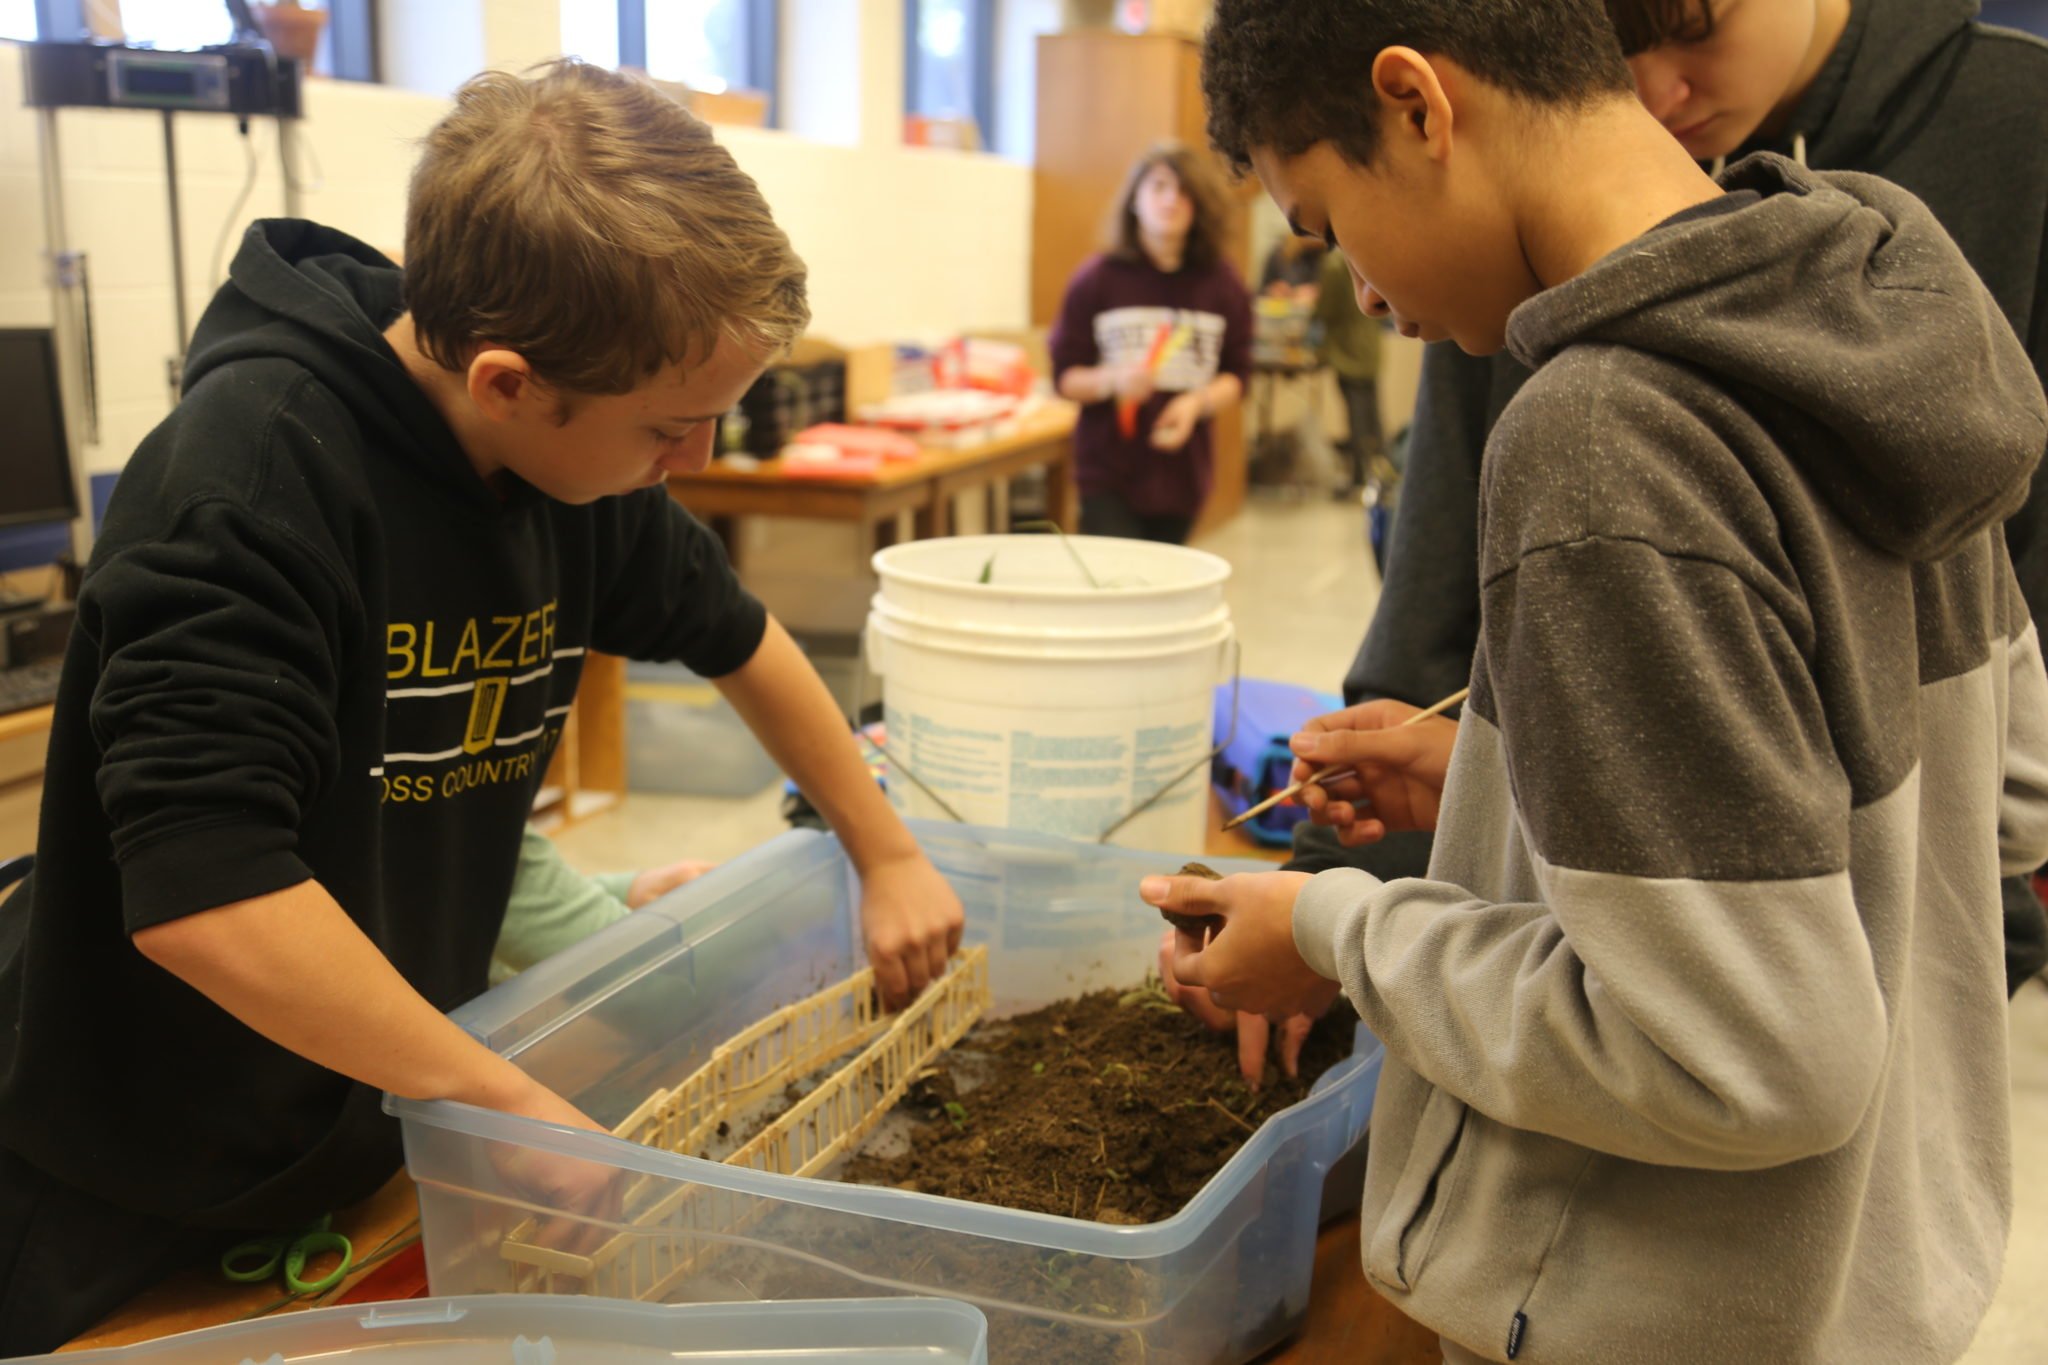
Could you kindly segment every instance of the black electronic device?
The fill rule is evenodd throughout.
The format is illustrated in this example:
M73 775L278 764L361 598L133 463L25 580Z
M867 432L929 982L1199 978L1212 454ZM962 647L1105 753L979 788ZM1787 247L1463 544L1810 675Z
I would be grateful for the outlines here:
M65 651L76 614L76 606L70 602L53 605L44 605L0 615L0 671L12 671L61 659Z
M91 42L38 42L23 45L26 78L25 103L32 107L133 108L295 118L301 116L301 68L298 62L278 59L267 47L234 45L189 52Z
M0 330L0 525L70 520L80 512L67 444L65 422L51 330L46 328Z
M18 668L0 670L0 715L49 704L55 700L60 682L62 661L57 658Z

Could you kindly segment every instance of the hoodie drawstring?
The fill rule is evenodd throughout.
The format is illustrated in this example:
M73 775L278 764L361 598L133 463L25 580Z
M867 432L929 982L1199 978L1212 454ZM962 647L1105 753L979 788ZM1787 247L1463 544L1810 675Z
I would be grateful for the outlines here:
M1791 151L1792 158L1800 167L1810 169L1807 157L1807 143L1805 134L1801 132L1793 135ZM1710 173L1714 179L1719 180L1727 165L1727 157L1724 155L1714 158Z

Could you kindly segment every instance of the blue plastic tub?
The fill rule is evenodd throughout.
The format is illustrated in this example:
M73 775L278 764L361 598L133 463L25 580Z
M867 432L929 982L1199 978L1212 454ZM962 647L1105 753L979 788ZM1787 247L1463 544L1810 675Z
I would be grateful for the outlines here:
M1119 1227L914 1193L763 1174L457 1104L387 1100L404 1125L408 1167L419 1185L429 1281L437 1294L584 1290L592 1281L557 1283L504 1255L507 1234L550 1205L510 1185L500 1171L520 1148L578 1157L638 1175L643 1199L690 1187L689 1200L715 1203L723 1233L666 1250L670 1300L932 1295L968 1301L987 1313L995 1362L1238 1365L1287 1336L1305 1311L1326 1174L1364 1135L1381 1062L1380 1046L1361 1029L1354 1055L1322 1077L1311 1097L1272 1117L1180 1213L1156 1224ZM455 1012L465 1029L610 1125L657 1089L675 1085L729 1035L861 966L852 870L833 837L800 831L782 836ZM1161 921L1134 893L1140 876L1176 866L1180 857L1079 844L1048 836L962 826L916 825L919 839L967 904L969 943L987 943L998 1016L1137 978L1154 956Z
M437 1299L306 1311L200 1331L133 1346L34 1359L93 1365L270 1365L361 1358L388 1365L765 1365L985 1365L986 1322L979 1312L959 1303L914 1299L669 1306L556 1296L506 1295L489 1297Z

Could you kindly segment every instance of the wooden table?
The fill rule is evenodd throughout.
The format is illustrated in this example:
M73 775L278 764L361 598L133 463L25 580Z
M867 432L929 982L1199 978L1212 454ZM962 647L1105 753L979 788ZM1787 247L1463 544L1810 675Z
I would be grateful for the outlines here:
M226 1281L211 1262L180 1272L144 1293L86 1333L61 1348L67 1351L126 1345L265 1315L265 1311L296 1311L346 1297L360 1282L418 1250L403 1245L417 1234L417 1195L413 1183L401 1170L367 1201L334 1214L334 1229L350 1239L359 1262L404 1247L376 1265L358 1269L328 1294L281 1305L286 1293L279 1277L260 1284L237 1285ZM332 1268L331 1258L317 1258L307 1269L314 1278Z
M1064 408L1030 419L1000 438L957 448L928 447L917 460L888 463L875 475L855 478L791 477L778 457L744 469L719 460L700 473L670 476L669 490L690 512L705 520L757 515L856 522L874 543L890 543L896 518L905 512L912 514L915 539L950 535L951 506L957 495L993 487L1031 469L1045 470L1050 519L1071 531L1076 526L1071 472L1074 414Z

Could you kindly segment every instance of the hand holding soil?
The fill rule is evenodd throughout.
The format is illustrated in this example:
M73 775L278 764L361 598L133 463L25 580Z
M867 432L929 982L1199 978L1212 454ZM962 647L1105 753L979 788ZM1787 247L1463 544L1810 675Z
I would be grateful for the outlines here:
M1275 1018L1296 1014L1320 1015L1334 1000L1341 988L1310 970L1293 944L1292 915L1295 897L1311 878L1303 873L1271 872L1213 880L1197 875L1146 878L1140 885L1141 897L1164 912L1189 918L1221 918L1222 926L1201 937L1183 932L1176 941L1171 971L1182 985L1207 988L1218 1006Z
M1261 1015L1227 1010L1215 1004L1207 990L1182 985L1172 974L1177 932L1168 928L1162 937L1157 960L1161 986L1167 997L1182 1010L1218 1033L1235 1032L1240 1076L1254 1093L1263 1089L1266 1078L1266 1063L1271 1042L1278 1033L1282 1075L1290 1081L1299 1075L1301 1053L1316 1019L1308 1015L1292 1015L1281 1021L1271 1021Z
M1181 914L1161 904L1160 909L1162 915L1174 929L1200 939L1213 930L1220 930L1224 921L1218 915ZM1183 865L1177 876L1199 878L1211 881L1221 881L1223 876L1201 863L1192 861Z

